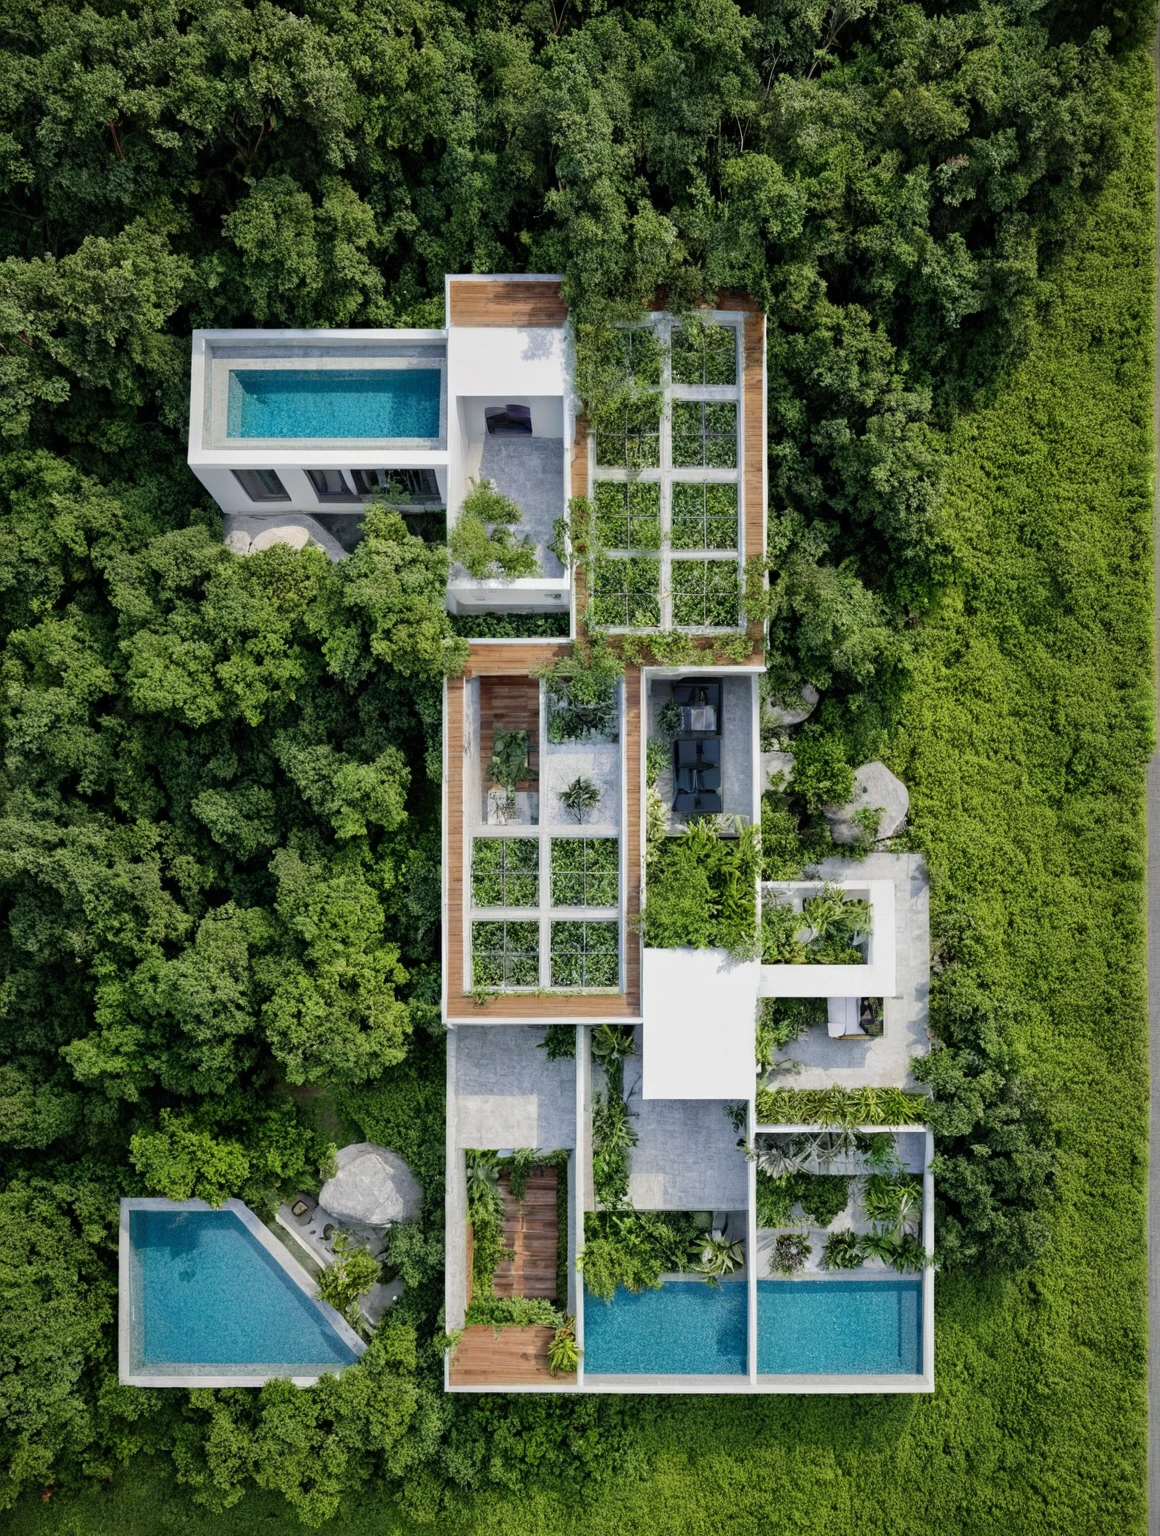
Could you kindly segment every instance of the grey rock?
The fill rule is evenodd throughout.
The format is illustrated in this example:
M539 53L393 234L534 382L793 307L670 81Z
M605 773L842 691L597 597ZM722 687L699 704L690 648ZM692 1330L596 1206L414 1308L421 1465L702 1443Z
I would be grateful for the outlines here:
M775 726L790 726L802 723L813 711L819 700L819 693L811 684L806 684L801 691L800 704L786 705L775 705L768 700L764 702L763 724Z
M363 1316L373 1326L377 1326L385 1314L401 1297L405 1288L403 1279L397 1278L389 1282L376 1283L360 1301L359 1305Z
M882 762L875 760L859 767L854 774L854 791L851 799L846 805L823 807L823 813L830 823L831 835L836 844L851 844L862 832L852 819L857 811L870 808L881 811L876 837L879 841L897 834L905 821L909 805L908 789Z
M422 1190L407 1164L397 1153L370 1143L359 1143L342 1149L338 1154L338 1173L324 1184L318 1198L319 1204L337 1220L363 1227L384 1227L416 1217L421 1210Z
M227 533L224 539L224 546L240 556L249 555L251 544L250 536L244 531L236 529Z
M794 757L791 752L771 751L760 753L761 789L762 794L769 788L771 777L779 773L787 784L793 779Z
M253 539L251 545L251 552L255 553L263 551L275 545L287 545L297 550L303 549L311 539L307 528L293 525L276 525L257 534Z

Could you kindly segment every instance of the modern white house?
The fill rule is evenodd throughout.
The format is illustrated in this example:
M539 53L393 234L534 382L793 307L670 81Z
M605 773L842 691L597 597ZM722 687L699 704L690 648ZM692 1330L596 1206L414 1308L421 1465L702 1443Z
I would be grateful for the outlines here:
M566 517L574 420L565 318L556 278L519 278L514 285L521 294L543 292L546 302L527 308L527 323L500 324L505 312L488 299L502 279L447 277L448 327L437 330L198 330L193 336L188 462L226 517L226 534L276 542L314 542L341 559L367 507L380 502L413 511L444 511L453 523L473 483L485 478L518 503L525 517L514 533L535 545L542 575L510 581L477 580L453 569L447 600L453 611L485 609L567 610L569 598L568 572L553 549L557 521Z
M188 462L224 514L226 544L245 556L277 543L315 544L336 560L355 549L368 506L443 516L452 530L474 485L488 480L522 510L516 535L535 547L538 576L480 580L452 564L446 602L453 613L566 612L568 639L471 639L465 668L444 687L442 1013L447 1030L446 1383L448 1391L765 1392L928 1392L933 1390L933 1147L910 1063L928 1050L929 886L920 857L878 850L856 863L835 855L803 881L754 883L754 901L791 958L644 945L650 847L708 816L725 836L760 824L768 772L762 750L764 630L745 618L746 562L765 554L767 507L765 317L744 295L719 294L694 317L652 312L636 328L654 371L650 411L593 435L577 407L573 337L558 277L447 276L443 330L195 332ZM607 1025L629 1042L620 1091L631 1128L624 1209L672 1218L733 1255L716 1285L682 1261L653 1289L594 1296L585 1280L585 1243L607 1213L596 1191L600 1116L608 1107ZM648 633L654 665L630 661L599 719L571 720L545 676L591 630ZM835 1138L825 1113L790 1124L778 1088L894 1095ZM507 1257L480 1282L468 1184L501 1179ZM892 1255L861 1194L887 1165L905 1195L905 1259ZM575 1369L552 1370L553 1326L493 1323L491 1304L542 1301L557 1325L565 1315L581 1352ZM771 1206L768 1182L783 1165L850 1195L841 1211ZM565 520L571 497L592 505L599 554L570 570ZM797 1007L792 1045L759 1061L758 1020ZM820 948L824 902L857 915L856 943ZM516 737L515 766L495 767Z

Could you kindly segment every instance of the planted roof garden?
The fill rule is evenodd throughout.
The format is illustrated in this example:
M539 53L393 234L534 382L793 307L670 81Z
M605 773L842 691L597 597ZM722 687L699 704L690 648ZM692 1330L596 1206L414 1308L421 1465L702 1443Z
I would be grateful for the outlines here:
M607 398L597 398L591 413L596 445L589 571L589 621L594 627L616 630L674 629L692 632L735 630L741 628L740 411L739 329L737 324L657 315L648 323L612 332L603 361Z

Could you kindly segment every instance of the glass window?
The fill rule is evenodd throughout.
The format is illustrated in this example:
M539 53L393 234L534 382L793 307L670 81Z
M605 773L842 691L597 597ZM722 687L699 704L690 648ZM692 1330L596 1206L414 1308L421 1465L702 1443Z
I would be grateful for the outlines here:
M617 922L558 921L551 924L551 983L552 987L613 988L619 986L619 926Z
M277 473L272 470L232 470L233 475L252 502L287 502L291 499Z
M538 875L539 845L537 838L496 838L475 838L473 854L473 904L478 907L512 906L519 907L535 907L538 903L539 880Z
M551 874L552 906L616 907L618 903L619 844L616 838L551 838Z
M397 502L403 505L421 503L425 505L443 505L433 469L359 469L351 472L355 488L360 497L381 496L384 500Z
M322 470L307 470L306 473L320 502L358 502L359 498L355 496L341 470L324 469Z
M484 921L472 924L472 987L491 989L536 988L539 984L539 925L535 922Z

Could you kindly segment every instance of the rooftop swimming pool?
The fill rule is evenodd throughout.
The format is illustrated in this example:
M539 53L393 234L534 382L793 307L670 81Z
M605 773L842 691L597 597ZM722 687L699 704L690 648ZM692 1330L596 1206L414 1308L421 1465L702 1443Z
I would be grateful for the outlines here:
M920 1374L922 1370L922 1280L897 1278L852 1279L759 1281L757 1286L758 1374Z
M440 435L441 370L421 368L334 369L270 369L231 369L228 382L227 433L230 439L437 439Z
M619 1287L610 1303L585 1293L584 1328L584 1369L587 1374L745 1374L747 1370L747 1284L743 1281L726 1281L714 1288L702 1281L668 1281L658 1290L645 1290L636 1294Z
M151 1208L129 1208L130 1365L132 1374L150 1377L231 1377L251 1381L273 1377L309 1377L336 1371L358 1359L357 1337L332 1310L312 1298L234 1209Z

